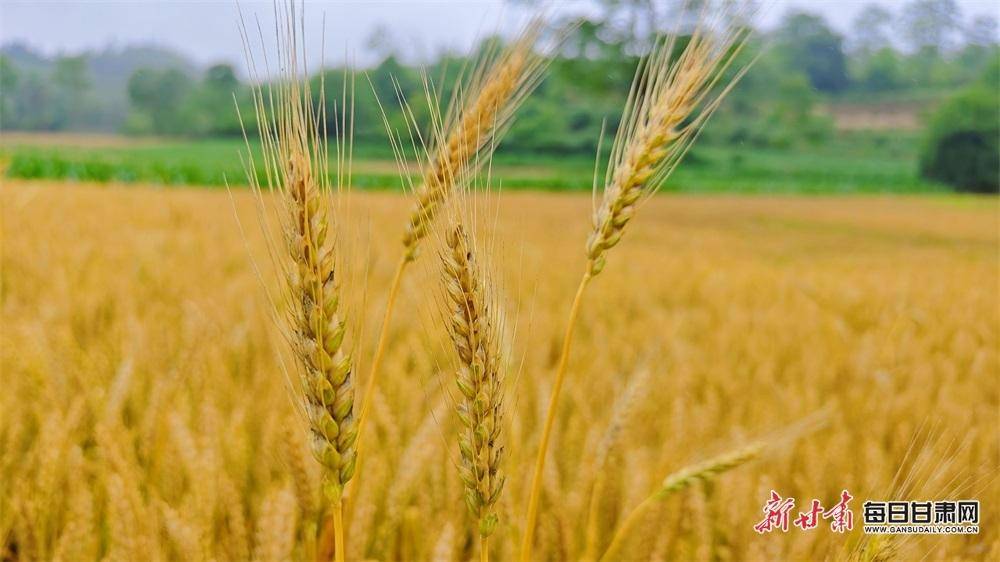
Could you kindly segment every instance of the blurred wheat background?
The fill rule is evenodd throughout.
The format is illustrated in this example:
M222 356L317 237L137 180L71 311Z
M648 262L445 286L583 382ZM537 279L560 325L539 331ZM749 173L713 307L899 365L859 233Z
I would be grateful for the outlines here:
M654 197L587 297L545 471L534 555L539 561L579 559L587 554L587 517L595 480L604 478L594 539L602 552L624 517L674 471L757 440L769 443L757 460L659 502L627 539L622 557L631 560L745 560L875 558L982 561L1000 556L998 496L998 218L994 201L947 198L748 198ZM227 193L189 189L24 183L14 180L2 190L2 389L0 401L0 560L283 560L304 558L306 527L316 511L317 470L288 397L278 357L283 349L247 252L261 257L265 244L258 228L239 229ZM364 464L348 488L345 515L348 560L466 560L476 553L475 526L464 503L450 397L449 349L430 331L426 312L436 272L430 265L404 281L366 436ZM505 494L491 548L498 560L516 557L531 472L566 314L581 269L591 201L587 196L506 193L499 197L497 264L519 322L512 353L520 365L510 380ZM403 224L411 200L395 194L355 193L343 229L350 234L350 269L361 272L342 293L360 329L374 334L398 253L398 225ZM975 497L982 501L980 535L900 540L880 552L867 548L860 530L861 503L867 499L942 499ZM831 506L845 487L854 495L855 531L846 536L819 529L759 535L752 529L772 488L804 508L813 497ZM235 192L235 211L245 220L255 217L253 194ZM356 372L365 375L372 349L360 347Z

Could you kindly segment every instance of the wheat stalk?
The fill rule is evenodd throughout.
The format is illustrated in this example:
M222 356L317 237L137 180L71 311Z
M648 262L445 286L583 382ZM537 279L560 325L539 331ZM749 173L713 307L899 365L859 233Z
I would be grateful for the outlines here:
M418 184L410 186L416 200L407 221L402 239L403 251L394 273L361 407L359 430L363 430L370 408L377 376L385 352L389 326L405 269L417 258L420 244L429 233L441 207L455 190L456 178L469 176L478 163L488 159L519 106L538 83L544 67L544 60L533 51L543 24L540 20L533 20L518 38L494 57L485 57L481 66L473 72L468 88L457 87L447 116L443 119L433 112L437 102L428 89L427 95L434 119L432 147L417 149L418 154L423 153L427 161ZM386 120L386 126L402 170L405 159L404 153Z
M499 524L495 504L501 493L505 479L500 470L504 447L502 441L503 390L503 367L500 357L498 334L499 322L482 271L475 259L475 251L468 235L460 223L448 229L445 237L446 247L442 255L449 335L459 359L456 381L461 396L457 409L462 428L459 440L461 461L459 467L460 477L465 487L465 503L478 522L478 530L482 541L481 554L483 560L488 559L488 538Z
M661 484L658 490L649 496L628 515L614 536L608 548L600 560L621 560L622 550L630 533L642 519L645 514L659 502L674 494L684 490L699 482L709 482L721 474L744 464L756 458L763 449L764 443L756 442L737 450L682 469L666 477Z
M638 205L660 187L679 162L709 117L746 68L741 69L727 86L719 87L720 80L746 42L747 30L735 26L734 21L744 21L725 10L714 20L702 19L679 58L673 59L675 37L659 41L637 71L612 152L602 202L593 218L593 228L586 245L587 264L571 305L532 480L520 556L522 562L531 560L543 472L560 393L564 382L572 338L584 295L590 280L604 269L606 258L605 253L619 242L629 221L634 217Z

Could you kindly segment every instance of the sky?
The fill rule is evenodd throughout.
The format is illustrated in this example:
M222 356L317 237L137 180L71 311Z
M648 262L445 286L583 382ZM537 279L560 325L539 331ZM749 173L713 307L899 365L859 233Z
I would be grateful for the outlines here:
M239 9L251 20L256 15L265 23L272 20L272 0L237 0L219 0L0 0L0 44L20 40L49 55L135 44L155 44L175 49L201 65L222 61L239 64L244 60L237 23ZM323 48L326 61L343 60L345 53L360 64L370 63L373 55L366 46L375 29L383 29L400 51L413 60L425 60L442 49L465 50L479 38L492 32L511 33L526 17L526 11L501 0L424 0L316 1L306 0L307 46L310 52ZM788 9L799 8L821 13L838 31L847 32L854 17L862 7L870 3L877 3L896 11L905 0L770 0L769 6L759 19L763 27L773 26ZM995 0L956 0L965 16L988 13L1000 18L1000 3ZM574 9L587 2L556 1L553 9Z

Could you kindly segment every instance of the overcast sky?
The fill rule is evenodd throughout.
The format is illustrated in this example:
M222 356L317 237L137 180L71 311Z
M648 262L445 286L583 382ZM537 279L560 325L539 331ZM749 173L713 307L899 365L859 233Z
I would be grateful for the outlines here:
M23 41L49 54L142 43L168 46L203 64L220 61L239 63L243 60L238 31L236 0L0 0L0 43ZM410 52L413 58L422 58L442 48L465 49L479 37L493 31L508 32L524 20L524 12L499 0L375 1L307 1L306 10L309 20L310 52L320 47L321 22L325 14L326 60L342 59L348 48L362 65L368 61L366 42L376 28L386 29L397 46ZM852 19L862 7L873 0L772 0L770 7L761 18L764 27L772 25L790 8L803 8L822 13L839 30L848 31ZM1000 17L998 0L957 0L966 18L986 12ZM258 14L264 20L271 19L272 0L239 0L244 14ZM904 4L904 0L874 0L894 11ZM579 6L581 2L555 1L556 9Z

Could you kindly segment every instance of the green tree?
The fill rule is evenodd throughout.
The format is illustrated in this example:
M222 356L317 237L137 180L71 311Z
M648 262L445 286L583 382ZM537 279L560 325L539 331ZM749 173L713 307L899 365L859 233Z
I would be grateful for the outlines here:
M17 69L7 56L0 55L0 129L8 129L17 125L14 109L15 98L19 82L19 74Z
M945 103L931 116L927 130L927 138L921 159L921 173L926 177L952 185L961 191L988 193L1000 193L1000 109L997 102L997 93L1000 89L1000 60L995 59L982 79Z
M55 97L50 83L35 72L25 74L19 78L19 84L14 96L12 112L16 115L18 128L25 130L53 130L55 121L54 116Z
M207 69L204 76L204 85L208 88L221 93L231 94L236 90L239 85L239 81L232 66L227 64L217 64Z
M193 88L191 79L178 69L157 70L141 69L133 74L128 83L128 96L134 112L130 118L129 129L134 132L165 134L183 134L192 132L192 117L186 110L185 103Z
M84 116L88 109L89 101L88 95L91 84L86 56L74 56L72 57L61 57L56 60L52 73L51 82L54 94L53 121L52 128L62 130L80 126Z
M901 87L903 83L903 65L898 53L892 48L886 47L870 54L860 62L861 69L858 74L858 83L865 91L878 92L895 90Z
M218 64L207 69L195 95L190 96L186 103L186 113L196 117L196 129L190 132L201 135L224 136L239 136L242 130L234 106L234 95L238 100L246 96L241 90L239 81L232 67L226 64ZM255 114L251 111L248 115L244 113L244 118L250 118Z
M842 37L831 29L822 17L804 12L791 12L785 18L778 32L781 51L787 62L789 68L804 73L808 78L811 85L818 90L828 92L838 92L844 90L849 84Z
M955 62L961 69L960 79L967 81L981 75L990 61L995 59L999 56L997 30L997 19L989 15L982 15L975 18L967 28L965 32L965 45L956 57Z

